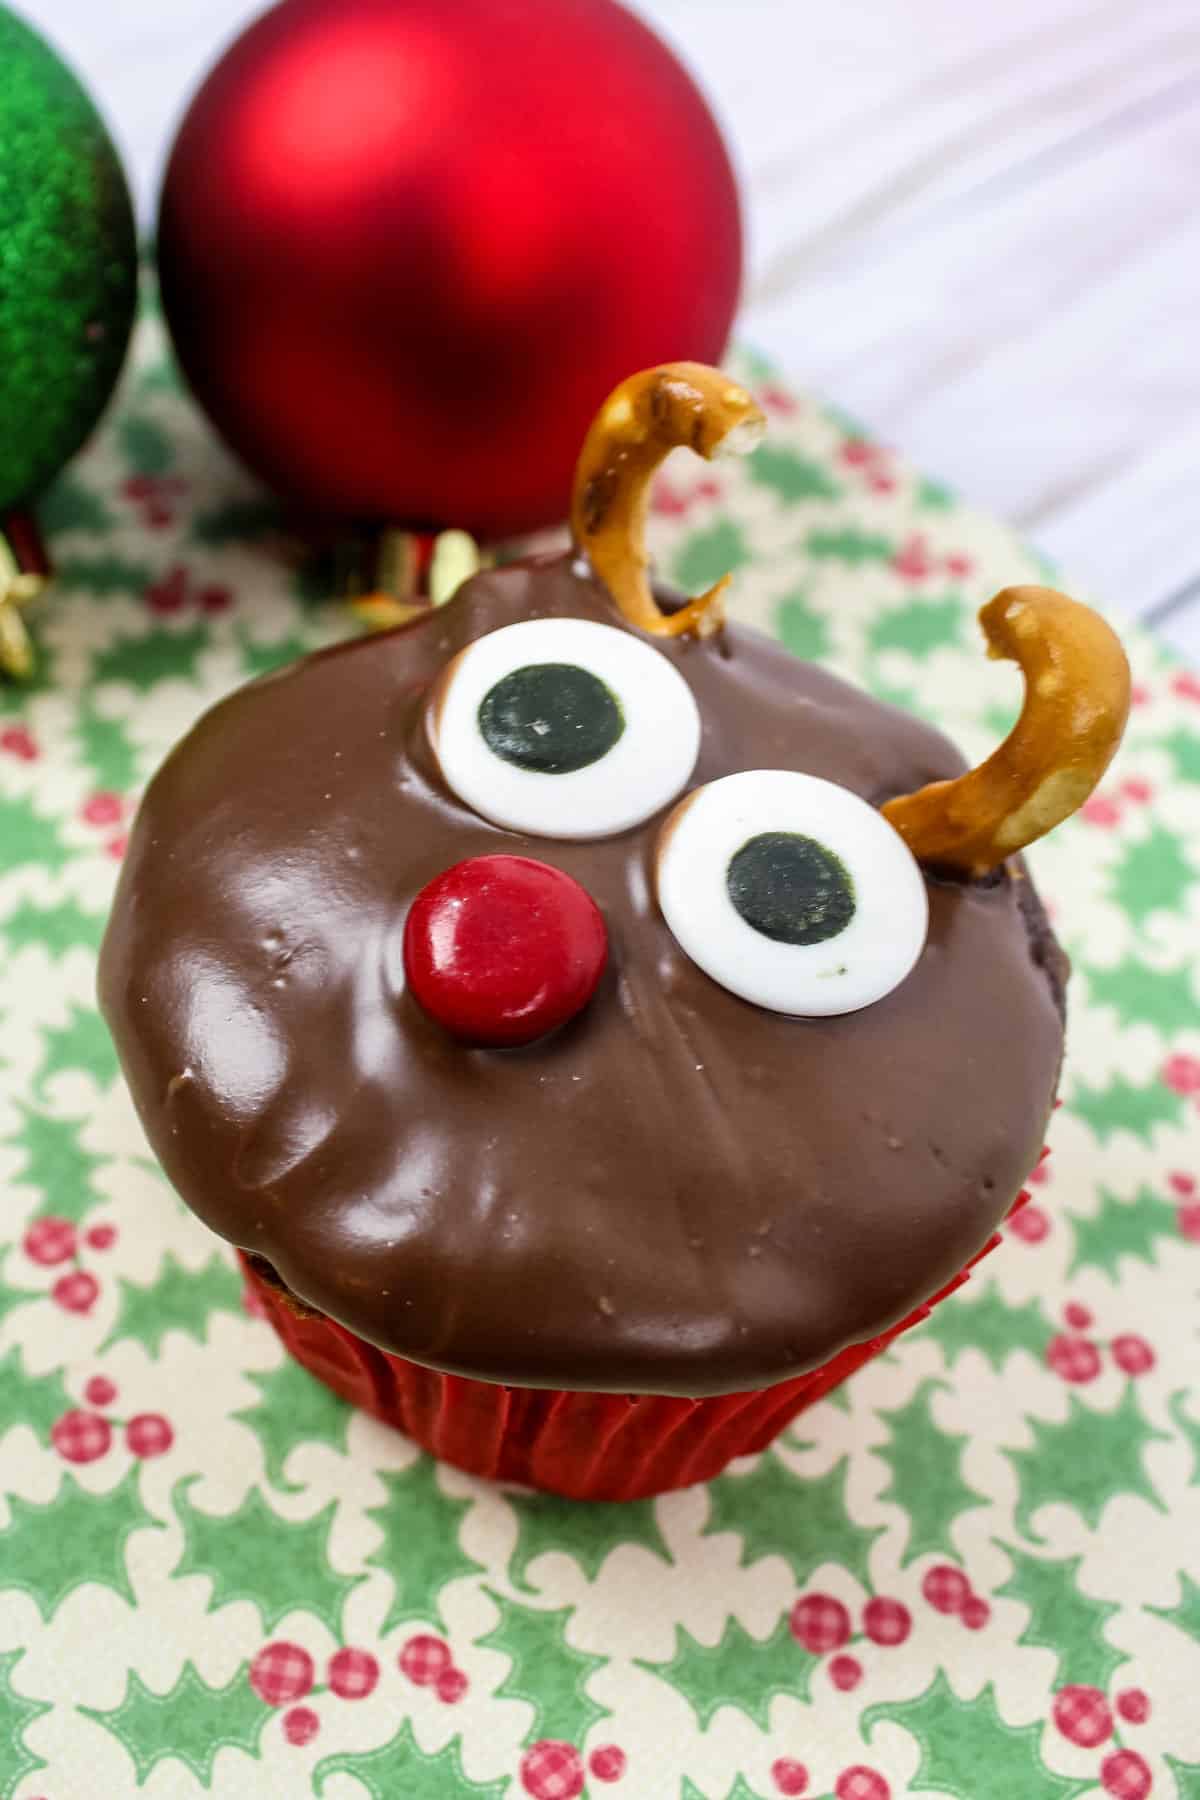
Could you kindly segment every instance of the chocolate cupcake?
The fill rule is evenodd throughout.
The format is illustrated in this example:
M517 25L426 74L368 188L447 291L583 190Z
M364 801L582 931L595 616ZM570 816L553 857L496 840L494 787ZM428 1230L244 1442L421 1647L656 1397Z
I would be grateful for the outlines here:
M1095 614L1047 588L1006 589L980 615L992 652L1017 659L1026 677L1026 706L1009 740L973 772L941 733L721 618L721 590L675 606L649 586L640 537L648 480L670 447L746 448L762 423L748 395L715 371L681 363L633 377L608 400L585 443L576 480L573 551L474 574L447 604L392 632L310 656L233 694L200 720L152 781L134 827L101 957L100 999L149 1140L186 1204L241 1251L248 1280L291 1354L338 1391L463 1468L585 1498L633 1498L714 1476L731 1457L755 1450L952 1289L990 1244L1040 1152L1061 1065L1066 965L1018 852L1080 804L1107 766L1125 721L1129 677L1121 647Z

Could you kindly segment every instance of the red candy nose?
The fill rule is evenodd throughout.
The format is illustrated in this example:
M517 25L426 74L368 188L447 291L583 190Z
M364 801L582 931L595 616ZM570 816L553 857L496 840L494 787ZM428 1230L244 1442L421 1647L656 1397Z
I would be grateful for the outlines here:
M488 855L461 861L433 879L416 897L406 921L403 946L406 975L414 998L431 1017L455 1036L477 1045L512 1046L530 1043L564 1024L586 1005L598 984L607 956L607 933L600 911L583 887L562 871L532 859L509 855Z

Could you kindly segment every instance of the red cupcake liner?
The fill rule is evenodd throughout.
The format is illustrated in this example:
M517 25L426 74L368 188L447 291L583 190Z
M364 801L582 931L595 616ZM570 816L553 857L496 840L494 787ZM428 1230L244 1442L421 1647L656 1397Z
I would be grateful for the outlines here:
M612 1501L642 1498L712 1479L734 1458L763 1450L803 1410L825 1396L965 1282L970 1268L1001 1241L995 1233L966 1267L927 1302L876 1338L846 1348L815 1370L765 1389L697 1399L523 1388L441 1373L374 1347L328 1317L296 1300L264 1265L240 1254L249 1291L293 1358L342 1397L409 1436L436 1457L478 1475L583 1500ZM1030 1197L1023 1191L1012 1211Z

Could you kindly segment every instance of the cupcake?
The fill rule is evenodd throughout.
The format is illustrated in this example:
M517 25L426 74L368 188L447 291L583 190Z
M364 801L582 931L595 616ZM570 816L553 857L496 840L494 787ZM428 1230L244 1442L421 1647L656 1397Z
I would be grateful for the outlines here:
M1066 964L1018 852L1080 805L1112 758L1128 707L1128 670L1119 644L1093 612L1046 588L1006 589L980 615L991 653L1015 658L1027 684L1022 718L993 756L973 771L938 731L722 618L722 586L696 600L670 599L649 583L641 531L652 470L679 443L706 455L749 447L763 424L750 396L717 371L682 363L635 375L609 398L588 435L576 474L572 551L475 573L446 604L393 631L310 656L233 693L198 722L151 782L136 820L101 955L100 1000L148 1138L184 1202L240 1252L248 1283L292 1356L341 1394L466 1470L587 1499L640 1497L714 1476L732 1457L756 1450L959 1284L1014 1204L1041 1148L1061 1066Z

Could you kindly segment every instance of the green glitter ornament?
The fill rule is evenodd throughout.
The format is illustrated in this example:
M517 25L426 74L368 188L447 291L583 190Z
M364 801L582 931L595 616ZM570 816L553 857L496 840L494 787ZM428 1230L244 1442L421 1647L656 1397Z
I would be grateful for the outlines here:
M0 539L13 540L5 516L38 494L85 440L114 387L128 343L136 299L137 247L130 197L116 151L88 95L53 50L25 23L0 4ZM29 663L28 646L14 608L36 585L15 555L0 555L0 669L23 674Z

